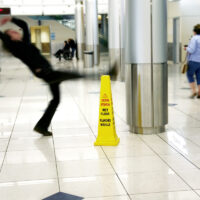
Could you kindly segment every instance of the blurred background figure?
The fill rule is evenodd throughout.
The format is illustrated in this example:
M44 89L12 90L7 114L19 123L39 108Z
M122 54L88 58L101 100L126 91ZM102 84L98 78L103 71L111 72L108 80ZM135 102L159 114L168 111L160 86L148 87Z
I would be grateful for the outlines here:
M77 45L77 44L71 37L69 40L68 38L68 43L71 49L72 53L72 58L74 58L74 55L76 51L76 58L78 59Z
M197 98L200 98L200 24L198 24L193 28L194 35L191 39L189 44L187 48L186 46L185 48L188 54L187 61L188 59L188 68L187 73L188 81L189 81L192 92L191 98L195 98L193 97L197 96ZM196 86L194 75L196 78L198 88L198 92L197 93Z
M59 61L61 61L61 57L63 56L66 60L70 60L71 58L70 46L68 42L66 41L64 41L64 45L63 49L59 49L54 55L55 57L59 58Z

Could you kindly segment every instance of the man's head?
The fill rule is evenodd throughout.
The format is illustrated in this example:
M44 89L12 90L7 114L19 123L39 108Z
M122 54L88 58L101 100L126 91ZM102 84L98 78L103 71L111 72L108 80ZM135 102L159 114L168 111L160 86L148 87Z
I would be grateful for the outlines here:
M4 31L5 34L9 36L11 40L17 41L21 41L22 39L22 34L12 29L6 29L8 30Z
M196 27L195 25L193 30L195 34L200 35L200 24L197 24Z

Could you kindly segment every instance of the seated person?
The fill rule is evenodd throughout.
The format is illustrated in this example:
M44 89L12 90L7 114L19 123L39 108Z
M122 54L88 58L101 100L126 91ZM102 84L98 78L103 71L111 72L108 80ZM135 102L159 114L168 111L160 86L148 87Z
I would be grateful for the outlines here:
M59 58L60 61L61 59L61 55L65 52L70 52L70 46L67 41L64 41L64 45L63 49L59 49L54 55L58 58Z

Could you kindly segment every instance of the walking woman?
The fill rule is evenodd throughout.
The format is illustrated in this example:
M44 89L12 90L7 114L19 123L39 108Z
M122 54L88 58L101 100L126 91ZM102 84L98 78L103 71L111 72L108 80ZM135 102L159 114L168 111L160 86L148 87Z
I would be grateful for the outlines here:
M0 25L3 25L9 22L11 22L20 27L23 31L23 35L16 31L12 29L8 29L3 34L0 30L0 38L3 42L4 47L14 56L21 60L24 64L25 63L35 76L45 81L49 86L53 98L50 102L45 112L34 128L34 132L35 131L46 136L51 136L52 134L48 129L52 119L58 106L60 101L60 95L59 84L63 81L71 79L82 78L82 77L87 78L91 78L92 74L89 75L85 74L81 74L77 72L68 71L62 72L63 71L54 70L51 65L35 46L30 42L30 36L28 26L25 21L15 18L9 17L5 17L0 20ZM116 70L113 68L106 74L113 75L116 73ZM100 75L99 73L95 75Z
M200 98L200 24L198 24L193 28L194 35L191 39L189 44L187 48L186 48L188 55L188 59L187 57L188 63L188 69L187 73L188 81L189 81L192 92L191 98L193 98L197 96L197 98ZM196 89L195 76L196 78L197 85L198 87L198 92Z

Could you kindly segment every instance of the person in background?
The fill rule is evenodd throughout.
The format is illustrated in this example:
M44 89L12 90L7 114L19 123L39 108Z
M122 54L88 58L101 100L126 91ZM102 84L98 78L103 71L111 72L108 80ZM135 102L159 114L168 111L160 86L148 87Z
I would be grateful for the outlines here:
M66 41L64 41L64 45L63 49L59 49L54 55L55 56L60 59L58 60L61 61L61 56L65 51L67 54L67 51L69 55L70 50L70 46L68 42Z
M0 38L3 42L3 46L14 56L19 59L25 64L26 64L35 76L41 79L47 83L50 89L51 93L53 97L43 115L34 127L34 131L35 131L45 136L51 136L52 132L48 131L48 128L59 104L60 100L60 83L65 80L81 78L87 78L91 79L95 76L99 76L100 73L87 74L81 73L74 71L62 71L54 70L50 63L47 60L33 44L31 44L29 30L28 26L26 22L17 18L11 17L5 17L0 19L0 26L5 24L11 22L20 27L23 31L23 35L16 31L12 29L7 29L4 33L0 31ZM115 68L114 68L109 71L105 74L117 76L117 72Z
M68 38L68 43L70 47L72 50L72 59L74 57L74 53L76 50L76 57L78 60L77 51L77 44L71 37L69 40Z
M200 24L197 24L194 28L193 30L194 34L189 43L188 47L185 47L186 52L187 50L188 55L187 59L188 63L187 77L190 84L190 85L192 92L191 98L193 98L197 96L197 98L200 98ZM194 75L196 78L198 91L197 93L196 86Z

